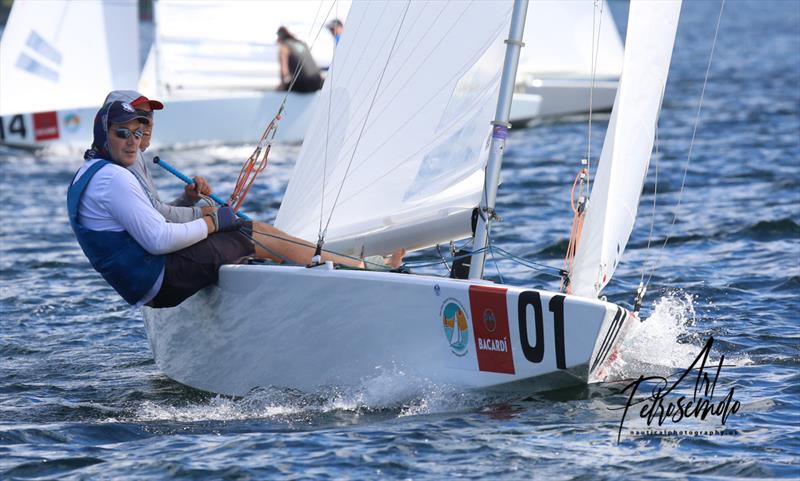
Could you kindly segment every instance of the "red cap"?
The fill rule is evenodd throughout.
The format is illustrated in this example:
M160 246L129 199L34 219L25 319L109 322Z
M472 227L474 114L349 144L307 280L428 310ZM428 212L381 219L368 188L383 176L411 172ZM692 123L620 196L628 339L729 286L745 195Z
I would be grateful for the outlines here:
M152 100L143 95L130 102L130 106L131 105L135 107L141 105L145 103L149 103L151 110L162 110L164 107L163 103L157 100Z

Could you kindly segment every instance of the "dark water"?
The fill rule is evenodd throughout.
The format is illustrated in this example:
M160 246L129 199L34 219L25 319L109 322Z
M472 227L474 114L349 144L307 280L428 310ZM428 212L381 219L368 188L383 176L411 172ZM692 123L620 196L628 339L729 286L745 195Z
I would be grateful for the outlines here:
M691 435L641 436L628 434L627 427L646 425L630 413L620 445L616 441L626 381L518 398L499 398L407 382L400 373L387 373L348 391L317 393L265 390L239 400L217 397L181 386L165 377L154 365L139 313L126 307L87 264L68 227L64 205L65 187L81 162L75 153L0 151L2 218L0 222L0 479L383 479L620 479L800 478L800 328L800 3L728 1L677 221L671 229L719 3L686 1L661 119L657 184L654 161L642 201L639 220L623 263L607 292L611 300L630 304L642 272L657 264L642 314L646 320L631 333L616 369L620 379L688 366L709 336L715 337L712 359L726 358L716 389L723 394L734 388L740 411L728 417L726 426L738 433L729 436ZM559 267L570 222L568 187L586 147L586 119L512 131L499 203L504 222L497 227L495 242L510 251ZM220 192L229 192L247 147L184 148L159 154L188 171L205 174ZM283 146L275 150L271 167L249 197L248 210L262 218L273 219L298 149ZM506 261L498 266L507 283L557 288L547 277ZM658 246L671 234L667 248L647 248L655 187L659 196L652 244ZM594 119L594 153L598 154L606 121ZM671 426L715 428L719 418ZM180 189L171 178L158 178L165 194ZM409 260L433 259L429 252Z

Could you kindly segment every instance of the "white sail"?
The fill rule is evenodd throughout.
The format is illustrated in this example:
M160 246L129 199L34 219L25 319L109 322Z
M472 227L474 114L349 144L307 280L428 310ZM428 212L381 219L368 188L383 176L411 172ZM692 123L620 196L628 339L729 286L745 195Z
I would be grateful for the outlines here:
M143 92L174 97L227 94L232 90L263 90L276 88L280 82L276 30L282 25L312 48L312 54L321 68L329 65L334 49L333 37L323 26L334 18L346 19L350 1L321 0L305 1L273 0L269 1L233 0L222 2L211 2L199 0L159 0L154 2L155 40L144 68L140 88Z
M47 0L14 2L0 45L0 115L56 110L98 105L109 90L135 87L138 77L139 60L137 4L136 0L127 0L102 2L88 1Z
M326 246L346 253L384 253L395 247L418 248L471 234L468 214L479 202L491 128L489 122L495 110L504 51L503 39L508 32L512 3L491 1L457 2L421 1L354 2L349 14L346 28L308 131L315 133L305 141L275 224L281 229L314 242L331 219L326 234Z
M593 186L571 278L572 293L595 298L611 278L624 251L634 225L640 197L653 146L655 129L671 58L681 6L680 0L649 1L633 0L630 6L623 71Z
M594 0L537 0L532 2L529 7L524 38L525 46L522 50L518 71L518 80L523 81L529 77L587 78L592 75L592 46L598 51L595 74L598 79L607 78L617 78L621 72L624 52L622 42L608 4L605 0L598 6Z

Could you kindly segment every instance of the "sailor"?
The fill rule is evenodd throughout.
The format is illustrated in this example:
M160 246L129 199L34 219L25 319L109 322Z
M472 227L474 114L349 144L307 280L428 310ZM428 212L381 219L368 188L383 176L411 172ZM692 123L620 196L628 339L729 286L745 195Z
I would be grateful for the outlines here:
M142 126L143 134L137 161L128 169L135 175L148 196L153 206L170 222L184 223L201 217L212 212L216 208L212 206L196 206L202 195L209 195L214 191L204 177L197 176L193 178L194 184L185 185L184 194L170 202L162 201L159 195L150 171L151 163L146 161L143 153L150 146L154 124L154 110L163 110L164 104L157 100L149 99L137 91L129 90L116 90L109 93L103 103L104 105L117 100L128 102L132 106L140 113L149 118L149 123Z
M313 58L306 44L295 37L282 25L277 32L279 49L278 51L281 80L278 90L287 90L291 87L293 92L313 92L322 88L323 82L320 70ZM297 76L293 86L292 83L296 74Z
M239 222L230 206L223 206L206 216L184 223L170 223L153 207L140 183L128 168L136 163L143 136L143 129L151 120L126 102L114 101L103 106L95 116L93 148L86 151L84 163L74 177L68 190L67 201L70 223L80 245L91 264L128 303L135 306L170 307L177 305L201 289L216 282L220 266L254 256L280 262L286 260L300 264L307 264L316 251L314 245L288 235L269 225L257 222ZM322 259L354 267L365 267L362 261L323 252Z
M330 32L334 37L335 45L338 45L340 39L343 32L343 23L338 18L330 21L326 24L326 26Z

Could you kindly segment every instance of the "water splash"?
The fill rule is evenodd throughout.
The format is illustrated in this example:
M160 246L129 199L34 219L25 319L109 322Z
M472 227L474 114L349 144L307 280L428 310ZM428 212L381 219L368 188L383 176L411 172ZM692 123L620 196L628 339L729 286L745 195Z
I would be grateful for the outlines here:
M648 318L633 324L627 333L621 347L617 358L609 369L609 380L618 380L636 378L642 375L666 375L678 368L689 366L702 346L703 339L689 329L696 324L697 318L695 308L696 296L685 292L675 291L667 294L655 301L652 312Z
M146 401L136 409L133 416L136 421L168 421L185 422L208 421L226 421L255 419L286 420L291 421L306 420L330 414L359 415L380 412L399 417L445 412L464 411L484 406L490 398L489 394L436 384L429 380L412 376L394 366L387 367L377 366L374 375L364 379L357 386L324 388L308 393L290 389L273 387L256 389L244 397L235 398L220 396L187 404L177 405Z

